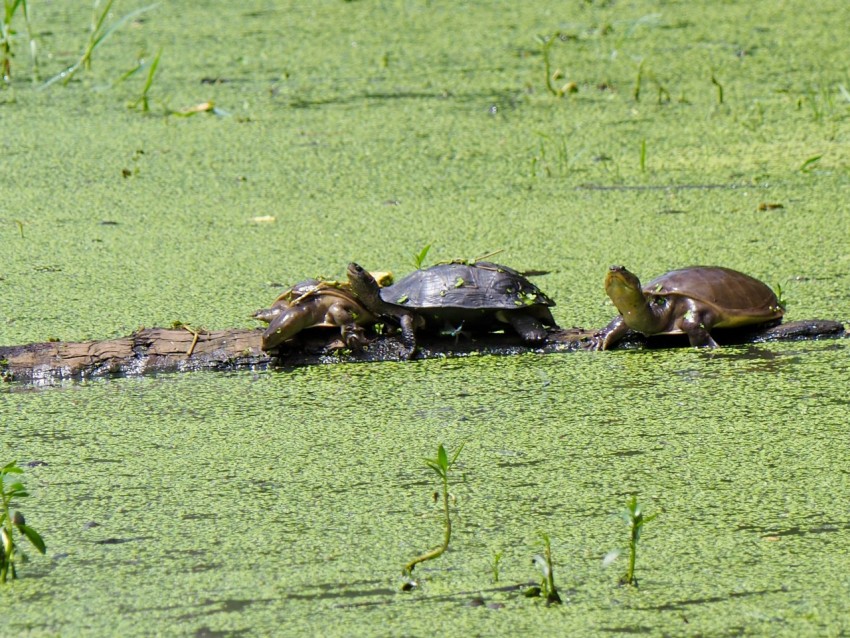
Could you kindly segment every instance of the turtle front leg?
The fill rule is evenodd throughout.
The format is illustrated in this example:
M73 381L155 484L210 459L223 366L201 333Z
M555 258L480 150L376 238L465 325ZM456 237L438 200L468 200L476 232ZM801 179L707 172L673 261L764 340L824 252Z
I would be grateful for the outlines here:
M688 336L691 347L705 347L716 348L718 345L709 333L709 329L714 323L714 317L709 312L700 312L691 305L678 322L678 327Z
M341 337L348 348L359 350L364 348L368 344L369 340L366 336L364 329L355 323L348 323L340 326Z
M416 352L417 346L415 332L419 322L417 321L418 317L411 313L403 314L399 319L401 328L401 338L405 349L402 354L402 359L407 360L412 359Z
M587 349L596 350L605 350L610 349L613 345L624 337L629 330L628 326L621 315L617 315L605 328L595 333L591 338Z

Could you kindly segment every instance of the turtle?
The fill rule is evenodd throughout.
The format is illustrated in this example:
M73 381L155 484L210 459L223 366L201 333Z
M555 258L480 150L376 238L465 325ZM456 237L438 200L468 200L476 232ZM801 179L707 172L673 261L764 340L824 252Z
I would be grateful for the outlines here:
M415 331L422 329L456 334L462 329L488 331L499 330L509 323L525 343L535 344L545 341L547 334L546 326L557 327L549 308L556 304L518 271L505 266L485 261L443 263L424 269L417 270L390 286L380 288L368 272L356 263L349 264L347 273L350 287L361 302L372 314L394 320L400 324L405 351L402 356L408 360L416 353Z
M622 266L610 266L605 281L606 292L621 313L591 339L591 347L595 349L607 349L624 336L629 328L648 336L658 334L686 334L693 347L718 347L710 333L715 328L729 328L773 322L782 318L785 310L773 290L761 281L738 271L718 266L694 266L671 271L657 277L642 287L638 278Z
M351 348L362 347L366 342L363 326L375 323L376 317L365 308L344 285L313 279L308 279L296 284L282 293L269 308L258 310L251 316L269 324L262 337L262 350L273 350L294 337L302 330L315 327L335 327L340 329L342 339L346 346Z

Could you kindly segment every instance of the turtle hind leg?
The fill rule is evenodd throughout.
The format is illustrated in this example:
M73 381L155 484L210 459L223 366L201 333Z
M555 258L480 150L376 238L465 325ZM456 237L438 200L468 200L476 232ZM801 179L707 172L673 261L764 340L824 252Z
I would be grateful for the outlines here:
M512 327L517 332L524 342L531 343L537 343L544 342L547 337L547 331L543 324L534 317L524 312L509 312L505 317Z

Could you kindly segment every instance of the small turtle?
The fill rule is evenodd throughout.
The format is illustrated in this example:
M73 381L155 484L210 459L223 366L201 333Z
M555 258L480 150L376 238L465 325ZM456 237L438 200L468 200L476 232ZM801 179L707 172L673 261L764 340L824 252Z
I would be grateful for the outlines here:
M525 342L538 343L546 340L547 332L545 326L557 327L549 309L555 303L517 271L494 263L481 261L472 263L453 262L415 271L395 284L381 289L367 271L355 263L348 266L348 277L351 288L366 308L373 314L393 319L401 325L402 339L406 349L404 358L412 358L416 348L415 331L421 328L457 334L461 329L491 331L511 325Z
M282 293L269 308L256 311L252 317L269 324L262 337L262 348L267 351L275 349L305 329L316 327L335 327L340 329L342 339L346 346L351 348L362 347L367 342L362 326L373 324L376 318L355 298L351 292L335 282L327 282L311 279L298 283Z
M595 334L590 343L593 349L606 349L622 338L630 328L647 336L658 334L687 334L692 346L718 347L709 332L714 328L731 328L780 320L785 312L773 290L761 281L737 271L720 267L695 266L668 272L654 279L642 287L637 277L622 266L611 266L605 280L606 292L620 313L607 327Z

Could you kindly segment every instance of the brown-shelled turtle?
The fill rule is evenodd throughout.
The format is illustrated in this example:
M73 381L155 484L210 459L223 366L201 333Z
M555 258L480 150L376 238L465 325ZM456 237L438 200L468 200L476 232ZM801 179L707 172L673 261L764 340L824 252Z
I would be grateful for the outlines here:
M405 350L404 358L412 357L416 349L415 331L421 329L454 333L461 331L494 331L510 325L526 343L538 343L544 341L547 335L546 326L557 327L549 308L556 304L520 273L508 267L485 261L471 263L459 262L446 263L415 271L391 286L380 288L368 272L354 262L348 266L348 277L351 288L366 308L374 314L400 323Z
M296 284L282 293L269 308L256 311L252 317L269 324L262 337L262 349L273 350L294 337L303 330L316 327L339 328L345 346L351 348L363 347L367 340L362 326L374 324L376 319L354 296L345 284L309 279Z
M695 266L667 272L642 286L638 278L622 266L611 266L605 280L606 292L620 313L608 326L594 335L590 346L596 349L606 349L623 337L630 328L647 336L658 334L686 334L692 346L717 347L710 333L713 328L732 328L780 320L785 311L772 288L753 277L731 269L720 267Z

